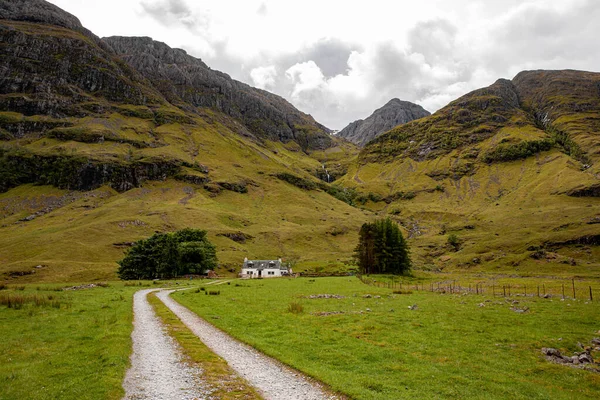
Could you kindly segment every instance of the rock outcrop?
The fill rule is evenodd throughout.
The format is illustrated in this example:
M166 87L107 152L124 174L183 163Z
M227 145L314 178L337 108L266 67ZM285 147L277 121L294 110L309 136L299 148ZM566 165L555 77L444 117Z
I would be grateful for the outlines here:
M346 139L362 147L367 143L389 130L399 125L424 117L429 116L429 112L419 105L394 98L385 105L377 110L370 116L364 120L358 120L350 124L338 133L338 136Z
M187 54L184 50L171 48L164 43L155 41L147 37L110 37L102 39L112 47L119 56L133 68L142 74L172 103L190 111L197 107L205 107L217 110L241 122L247 132L256 138L283 142L296 141L304 150L329 148L332 142L328 129L318 123L309 115L302 113L281 97L234 80L227 74L211 69L201 60Z

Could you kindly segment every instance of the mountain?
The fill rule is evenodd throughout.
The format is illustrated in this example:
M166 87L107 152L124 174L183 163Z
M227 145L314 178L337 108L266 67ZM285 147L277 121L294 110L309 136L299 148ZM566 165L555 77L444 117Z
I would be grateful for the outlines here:
M165 44L146 37L111 37L102 39L114 49L119 57L150 81L156 89L162 93L169 102L191 110L195 107L208 107L219 111L243 123L247 133L256 138L286 142L295 140L304 150L325 149L332 146L332 140L329 135L329 130L316 122L313 118L300 112L284 99L266 91L254 88L230 78L227 74L211 69L199 59L190 56L183 50L170 48Z
M353 146L330 136L326 129L279 97L237 82L187 54L147 38L99 38L79 24L77 18L42 0L0 1L0 259L0 279L72 281L115 278L116 263L131 242L161 232L190 227L208 230L210 240L218 246L222 272L233 270L244 257L301 259L305 262L327 261L333 269L342 268L354 245L355 233L368 214L345 203L344 192L318 178L326 168L339 176L356 151Z
M418 105L410 102L404 101L394 98L385 105L373 112L373 114L364 120L358 120L350 124L339 132L337 136L344 138L362 147L367 143L387 131L399 125L431 115L430 113Z
M600 277L600 73L578 71L526 71L465 95L431 115L400 125L367 143L360 152L352 143L330 135L326 129L281 98L237 82L181 51L147 38L99 38L82 26L77 18L42 0L0 1L0 277L9 282L78 281L116 278L116 263L135 240L187 227L205 229L218 250L220 273L234 273L245 257L267 259L284 258L298 263L295 270L346 271L351 268L360 225L377 217L390 217L403 226L417 269L441 273L448 270L528 275Z
M413 243L413 254L432 269L457 268L468 269L486 265L487 269L513 270L518 269L536 273L550 269L555 273L599 273L600 238L598 228L600 201L600 73L565 70L561 71L523 71L511 80L501 79L490 86L468 93L430 116L396 127L367 144L347 173L338 183L359 191L369 200L366 208L394 216L408 231ZM451 251L445 238L452 232L463 240L459 252Z

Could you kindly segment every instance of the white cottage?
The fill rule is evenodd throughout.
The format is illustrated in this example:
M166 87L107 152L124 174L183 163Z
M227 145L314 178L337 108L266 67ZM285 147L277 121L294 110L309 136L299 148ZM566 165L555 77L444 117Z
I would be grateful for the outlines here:
M245 278L268 278L286 276L292 273L291 269L283 264L281 259L275 260L249 260L245 257L240 277Z

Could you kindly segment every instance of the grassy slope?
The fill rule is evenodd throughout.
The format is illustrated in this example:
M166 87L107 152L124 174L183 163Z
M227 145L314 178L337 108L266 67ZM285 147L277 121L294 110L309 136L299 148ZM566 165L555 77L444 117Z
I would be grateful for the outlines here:
M564 302L532 298L517 298L519 307L530 307L529 313L521 314L510 311L512 303L500 298L478 296L446 295L418 292L408 295L393 295L391 290L366 286L354 278L322 278L324 279L266 280L247 281L234 285L220 287L221 296L206 296L201 293L181 292L174 294L174 298L236 337L326 383L334 389L359 399L420 398L524 398L543 399L598 398L598 374L547 363L539 351L543 347L558 347L568 354L576 349L576 342L588 343L598 329L595 319L597 304L569 300ZM306 299L306 295L324 293L344 295L345 299ZM305 311L301 315L287 312L290 303L300 303ZM319 316L314 313L344 311L340 315ZM362 298L366 293L383 296L379 298ZM411 311L407 307L416 303L419 309Z
M236 135L220 123L197 118L193 124L174 123L156 126L146 120L112 114L104 118L84 119L75 121L77 127L94 132L101 126L109 126L112 132L119 135L124 131L134 140L144 143L159 142L161 147L136 148L127 143L108 141L101 143L84 143L72 140L62 141L45 137L10 141L1 144L6 148L18 145L35 153L81 155L102 160L112 159L123 160L156 157L165 157L206 166L212 182L246 183L249 192L242 194L223 190L215 196L201 186L170 180L145 184L143 188L118 193L106 187L87 193L62 191L54 188L25 185L0 194L2 209L0 272L30 270L37 265L48 265L20 281L65 281L115 278L116 261L122 257L123 249L115 247L113 243L130 242L152 235L155 231L168 231L190 226L208 230L210 238L218 247L218 256L225 268L238 267L244 257L264 258L281 257L328 264L335 269L348 259L355 244L358 229L369 213L358 210L320 191L304 191L277 179L272 174L285 171L313 180L309 174L321 168L321 162L331 162L353 150L344 145L315 155L320 161L301 152L291 144L271 143L259 144ZM218 234L240 232L253 237L245 243L237 243ZM19 220L53 205L53 210L28 222ZM341 230L348 233L334 236L330 232Z
M599 198L574 198L561 194L565 187L572 187L587 180L593 180L589 173L577 171L568 157L555 150L524 160L492 165L479 164L474 174L457 180L449 178L437 182L425 174L434 170L449 169L461 161L452 154L437 160L418 162L406 159L387 164L356 165L344 179L344 184L351 185L365 192L374 192L384 196L401 191L418 193L413 200L398 200L388 205L382 202L366 204L381 215L391 214L414 234L411 242L414 254L421 265L439 268L450 265L466 268L479 268L470 262L474 258L480 258L487 269L514 270L519 267L529 272L550 273L590 273L599 276L598 246L582 246L578 249L566 248L560 251L566 256L575 258L578 265L569 267L559 263L565 259L561 257L553 262L540 262L530 259L529 246L539 246L549 241L555 242L597 233L599 225L587 224L598 215ZM454 253L445 245L448 233L456 233L463 242L460 251ZM419 192L424 189L432 189L439 185L444 187L444 192ZM417 225L419 233L413 231Z
M596 197L569 197L565 193L574 188L590 187L598 183L599 170L596 148L598 126L589 114L597 115L598 100L593 88L600 74L557 72L545 82L544 73L525 73L515 79L519 89L505 81L471 93L455 101L432 116L398 127L368 145L340 182L364 193L375 193L383 198L400 192L417 194L413 200L397 200L390 204L369 202L366 207L383 215L392 214L411 234L414 254L419 265L427 269L458 267L462 269L513 271L521 273L600 275L600 248L596 245L559 246L558 254L549 254L550 260L532 260L528 248L543 246L546 242L559 242L599 233L599 224L591 224L599 215L600 198ZM551 150L534 152L527 157L521 152L526 144L544 143L557 138L554 126L566 134ZM445 243L450 232L456 234L462 242L461 249L456 253ZM544 131L541 121L536 122L533 113L543 120L547 109L554 110L548 114L553 125ZM521 90L523 105L510 99L515 90ZM499 159L499 149L505 149L504 157L519 158L513 162ZM581 161L586 158L595 163L585 167ZM576 153L582 149L587 153L583 158ZM570 140L576 143L567 149Z

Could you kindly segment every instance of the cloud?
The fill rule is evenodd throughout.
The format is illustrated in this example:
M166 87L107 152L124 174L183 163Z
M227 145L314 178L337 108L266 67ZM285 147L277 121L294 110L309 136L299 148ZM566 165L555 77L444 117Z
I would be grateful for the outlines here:
M167 42L203 59L211 68L221 70L240 80L280 95L330 128L341 129L350 122L367 116L394 97L418 103L433 112L469 91L492 84L497 78L511 78L523 69L559 69L568 68L597 70L600 63L600 53L594 51L600 32L600 7L595 0L511 0L489 2L464 0L441 2L424 0L408 8L380 0L373 0L373 8L346 7L335 20L310 13L311 6L323 7L324 13L337 9L332 3L313 0L306 0L305 7L287 8L279 2L252 0L239 3L233 13L229 2L204 2L202 6L190 0L141 0L143 14L159 22L174 39ZM386 13L380 13L385 4Z
M268 15L268 9L266 3L262 2L260 5L256 12L257 12L257 14L264 17Z
M258 67L251 70L250 74L252 81L256 87L267 90L271 90L275 87L277 75L277 70L275 66L268 66L264 67Z
M162 24L168 26L171 24L178 22L186 26L191 29L195 29L200 24L202 24L202 19L198 20L194 15L191 9L184 0L142 0L140 4L145 13L146 13ZM203 22L206 24L206 20Z

